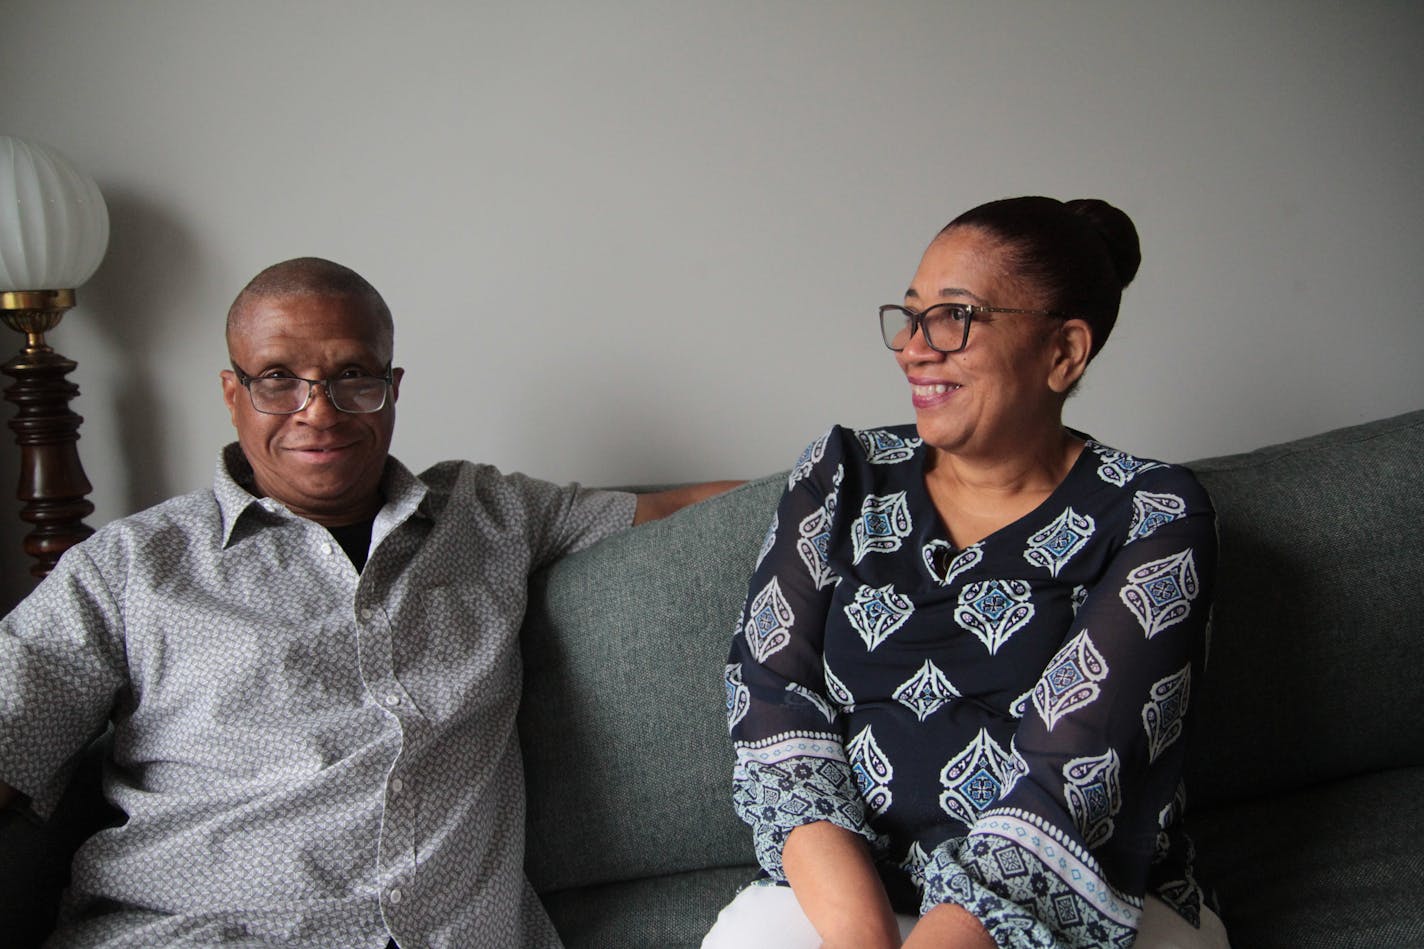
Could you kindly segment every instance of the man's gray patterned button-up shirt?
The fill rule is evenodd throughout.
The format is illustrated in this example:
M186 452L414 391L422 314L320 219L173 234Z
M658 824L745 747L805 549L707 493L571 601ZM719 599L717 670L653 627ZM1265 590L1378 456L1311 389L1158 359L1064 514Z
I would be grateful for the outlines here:
M66 554L50 577L0 625L0 779L29 795L41 815L54 806L73 754L112 722L114 750L105 775L106 794L128 819L85 843L76 859L59 944L122 946L226 943L323 947L440 946L558 946L557 938L523 876L524 784L515 724L521 676L518 640L530 571L631 524L634 496L561 487L471 463L443 462L417 477L390 458L367 563L360 575L327 530L247 491L251 473L236 444L224 451L213 490L193 493L109 525Z

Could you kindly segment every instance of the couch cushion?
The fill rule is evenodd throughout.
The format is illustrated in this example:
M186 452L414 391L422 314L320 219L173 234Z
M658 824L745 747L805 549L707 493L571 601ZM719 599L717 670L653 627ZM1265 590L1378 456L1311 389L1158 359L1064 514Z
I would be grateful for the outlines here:
M1203 688L1193 698L1199 713L1187 764L1191 806L1250 799L1341 777L1406 765L1424 765L1424 496L1424 412L1416 412L1248 453L1190 463L1218 507L1221 549L1210 658Z
M632 947L657 947L661 949L697 949L719 912L755 873L755 867L743 866L699 871L556 892L542 897L567 949L628 949Z
M534 580L524 632L525 693L519 716L528 791L528 874L539 892L713 867L754 864L749 830L733 814L730 801L732 752L726 726L722 670L756 556L785 482L775 475L618 536L559 562Z
M1424 767L1360 776L1250 804L1229 806L1191 815L1187 825L1199 848L1197 870L1216 888L1233 947L1240 949L1376 949L1380 947L1424 946L1424 907L1418 896L1424 892Z

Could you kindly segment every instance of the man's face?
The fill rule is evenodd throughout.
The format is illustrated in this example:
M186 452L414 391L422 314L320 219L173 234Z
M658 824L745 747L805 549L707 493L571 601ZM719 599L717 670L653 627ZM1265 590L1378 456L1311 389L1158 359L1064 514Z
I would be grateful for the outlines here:
M234 371L221 372L224 396L243 451L253 469L260 494L277 499L295 513L327 526L338 526L370 518L382 503L378 488L393 431L396 399L403 370L395 369L392 388L384 408L368 415L337 411L323 387L317 386L305 408L288 416L259 413ZM345 374L383 375L391 357L391 346L367 300L357 297L306 294L254 299L248 303L229 338L229 358L250 377L282 375L316 379L336 378Z

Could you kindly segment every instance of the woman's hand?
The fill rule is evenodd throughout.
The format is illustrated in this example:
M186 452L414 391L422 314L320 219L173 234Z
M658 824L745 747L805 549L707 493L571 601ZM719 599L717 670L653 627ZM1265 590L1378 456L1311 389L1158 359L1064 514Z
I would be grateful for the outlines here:
M977 918L960 906L952 904L940 904L922 917L904 943L905 949L996 949L997 944L984 928Z
M818 822L794 828L788 836L783 852L783 869L803 912L823 939L823 949L894 949L901 945L899 929L886 892L876 872L865 839L830 822Z

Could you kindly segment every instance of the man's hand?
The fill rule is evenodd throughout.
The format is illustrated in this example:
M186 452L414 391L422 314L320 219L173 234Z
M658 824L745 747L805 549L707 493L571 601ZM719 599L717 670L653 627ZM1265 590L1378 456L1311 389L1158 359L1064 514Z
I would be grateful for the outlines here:
M699 502L720 494L743 483L739 481L716 481L676 488L668 490L637 495L637 504L633 524L636 525L665 517L688 505Z

